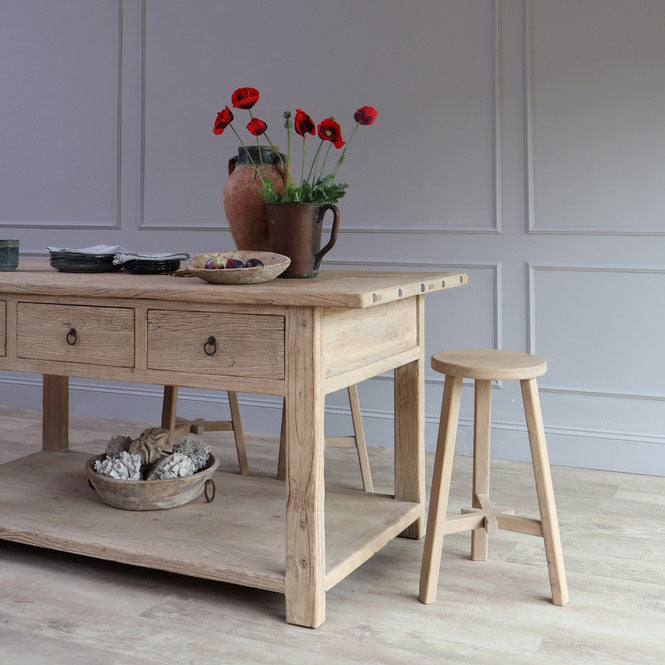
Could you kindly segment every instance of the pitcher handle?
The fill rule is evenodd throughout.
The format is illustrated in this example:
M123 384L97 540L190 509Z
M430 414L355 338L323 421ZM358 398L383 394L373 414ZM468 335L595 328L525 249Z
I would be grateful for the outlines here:
M278 156L278 160L275 164L276 168L282 179L284 186L286 186L288 180L288 176L290 169L287 156L283 154L279 153Z
M328 203L321 206L319 213L321 221L327 210L331 210L334 216L332 229L329 242L318 252L315 265L314 266L314 273L318 270L324 255L332 249L336 242L337 238L339 222L339 212L337 207L333 204Z
M237 156L234 156L228 160L228 174L231 175L235 169L235 168L237 164Z

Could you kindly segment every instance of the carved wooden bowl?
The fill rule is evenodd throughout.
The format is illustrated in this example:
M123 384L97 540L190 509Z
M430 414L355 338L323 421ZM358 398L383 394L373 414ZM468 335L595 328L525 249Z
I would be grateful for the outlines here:
M266 282L275 278L287 269L291 262L290 258L283 255L270 252L256 251L223 251L219 252L206 253L190 258L187 263L187 272L208 282L220 284L249 284ZM264 265L255 267L227 269L206 269L205 264L207 260L220 254L223 258L238 258L244 263L251 258L261 259Z
M214 484L212 478L219 464L218 460L211 454L205 467L192 475L181 478L139 481L119 480L99 474L94 469L94 461L104 459L106 454L90 457L86 464L86 475L90 484L103 502L110 506L125 510L139 511L168 509L183 505L197 499L205 490L206 500L211 501L214 497Z

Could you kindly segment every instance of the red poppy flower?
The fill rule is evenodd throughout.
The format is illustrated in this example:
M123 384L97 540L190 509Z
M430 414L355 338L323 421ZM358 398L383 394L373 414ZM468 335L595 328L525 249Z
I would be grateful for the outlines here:
M247 110L252 108L259 100L259 91L252 87L241 87L234 91L231 99L233 107Z
M315 132L315 124L311 117L301 109L297 109L294 120L294 128L296 133L304 137L308 133L314 136Z
M247 125L247 130L255 136L259 136L263 134L267 129L267 124L262 120L258 118L252 118Z
M318 126L318 134L321 139L329 141L338 149L345 145L345 143L342 139L341 134L341 129L339 124L331 118L325 118Z
M354 120L358 123L362 125L370 125L374 123L376 119L378 114L377 110L373 107L369 106L364 106L356 110L354 114Z
M233 121L234 117L231 111L227 105L225 108L218 112L214 125L213 129L213 133L217 135L221 135L225 128Z

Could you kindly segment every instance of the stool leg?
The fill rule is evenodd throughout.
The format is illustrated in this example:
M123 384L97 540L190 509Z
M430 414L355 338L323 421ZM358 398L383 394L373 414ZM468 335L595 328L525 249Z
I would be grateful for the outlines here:
M441 411L428 517L423 559L420 578L420 602L431 603L436 600L443 538L443 527L445 522L453 461L462 385L462 377L446 376Z
M523 400L529 436L534 473L549 574L553 604L558 605L565 605L569 599L554 495L544 429L536 379L521 380Z
M177 403L178 387L165 385L163 392L161 427L168 429L172 437L175 437L176 421L176 409Z
M364 491L369 492L373 492L373 485L367 450L359 400L357 384L353 384L348 387L348 394L358 457Z
M281 425L279 447L278 464L277 479L285 481L286 477L286 401L285 397L283 400Z
M237 393L233 391L227 391L229 403L232 423L240 473L243 475L249 475L249 469L242 425L239 408Z
M491 397L491 380L475 380L474 430L473 492L472 497L472 507L477 508L489 508L490 445ZM484 527L472 530L471 545L471 559L475 561L486 561L488 557L488 530Z

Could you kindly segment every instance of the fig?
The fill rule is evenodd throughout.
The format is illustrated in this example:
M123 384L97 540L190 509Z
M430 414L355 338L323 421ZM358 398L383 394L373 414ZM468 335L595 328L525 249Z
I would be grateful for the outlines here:
M245 267L255 267L264 266L263 262L259 259L255 258L251 258L245 263Z
M224 269L225 265L224 264L224 258L219 254L212 257L206 261L205 268L210 269Z
M233 258L229 258L226 263L226 269L230 269L243 268L245 267L245 265L241 260Z

